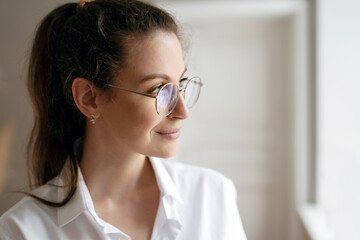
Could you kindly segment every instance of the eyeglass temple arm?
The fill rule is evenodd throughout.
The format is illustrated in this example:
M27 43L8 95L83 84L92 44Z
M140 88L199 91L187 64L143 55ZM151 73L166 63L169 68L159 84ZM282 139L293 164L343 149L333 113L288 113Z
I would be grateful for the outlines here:
M139 92L132 90L119 87L115 85L109 84L105 84L108 86L116 88L122 90L134 93L145 96L153 98L157 98L158 97L150 94L148 94Z
M201 88L204 84L202 82L196 81L195 83L199 85L200 85Z

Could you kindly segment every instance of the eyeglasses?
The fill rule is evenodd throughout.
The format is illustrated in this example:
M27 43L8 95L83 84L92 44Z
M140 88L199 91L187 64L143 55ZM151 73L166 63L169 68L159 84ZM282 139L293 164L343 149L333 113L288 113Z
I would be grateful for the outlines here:
M156 98L155 104L156 110L159 115L165 117L172 113L178 101L180 92L183 92L186 105L188 108L192 108L196 103L199 97L201 88L203 85L199 77L194 77L190 79L186 78L180 80L180 87L175 83L167 83L162 86L158 91L156 96L154 95L143 93L128 89L122 88L118 86L110 84L105 84L108 86L122 90L153 98Z

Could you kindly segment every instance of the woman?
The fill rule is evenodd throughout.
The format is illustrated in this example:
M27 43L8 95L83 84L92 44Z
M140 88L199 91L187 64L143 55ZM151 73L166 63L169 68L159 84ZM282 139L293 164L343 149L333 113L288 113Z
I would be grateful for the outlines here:
M236 191L231 181L215 171L163 160L175 154L182 121L189 116L189 108L196 103L202 84L200 78L188 78L183 60L178 28L173 18L163 10L142 2L127 0L98 0L66 4L57 8L44 18L37 31L31 55L28 80L28 87L35 111L35 123L28 148L28 163L37 188L2 216L0 220L0 239L203 239L246 239L236 205Z

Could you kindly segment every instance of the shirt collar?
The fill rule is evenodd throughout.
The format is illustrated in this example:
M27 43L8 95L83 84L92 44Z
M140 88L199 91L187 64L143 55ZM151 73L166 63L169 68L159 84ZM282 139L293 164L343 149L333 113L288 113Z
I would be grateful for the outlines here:
M58 208L58 225L61 227L65 225L70 222L86 210L88 210L91 212L95 212L94 206L91 199L90 195L86 186L81 172L79 167L78 172L78 186L74 194L67 204L63 206ZM67 193L64 188L58 188L58 201L62 201ZM62 184L62 180L60 176L60 181Z
M149 157L152 166L154 170L157 182L162 196L166 196L175 200L179 203L183 205L184 203L182 199L182 198L178 192L173 179L170 177L169 173L166 169L163 162L164 160L159 158L151 157Z
M149 158L155 173L157 182L161 193L161 199L151 239L176 239L176 237L180 232L182 228L182 223L180 215L182 207L184 204L182 198L177 190L178 188L175 183L173 177L172 179L171 174L165 166L163 161L167 161L167 160L151 157Z

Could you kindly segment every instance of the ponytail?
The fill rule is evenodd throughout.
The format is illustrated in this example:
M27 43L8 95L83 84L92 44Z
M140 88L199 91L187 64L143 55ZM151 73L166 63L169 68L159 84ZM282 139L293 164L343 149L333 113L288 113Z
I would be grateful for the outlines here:
M45 184L51 179L59 175L68 159L69 163L69 173L74 177L70 184L70 189L68 197L62 203L54 203L32 196L49 205L56 206L64 205L72 196L75 192L78 175L77 168L78 164L75 158L72 146L75 140L84 134L84 118L74 106L69 104L64 93L62 82L58 73L60 70L56 68L54 56L61 44L61 29L65 22L76 13L75 8L77 4L67 4L56 9L46 16L40 24L35 37L32 50L29 64L28 81L28 91L34 107L35 120L27 150L28 167L30 184L34 178L34 185L39 186ZM33 172L33 176L29 175Z

